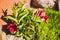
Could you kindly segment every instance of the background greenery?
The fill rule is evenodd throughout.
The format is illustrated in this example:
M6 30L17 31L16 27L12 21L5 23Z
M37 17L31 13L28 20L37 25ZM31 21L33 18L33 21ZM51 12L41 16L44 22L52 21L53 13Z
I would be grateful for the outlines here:
M45 9L46 14L49 16L48 19L48 23L47 24L42 22L41 23L39 27L38 25L38 40L60 40L60 12L58 11L57 11L50 9Z

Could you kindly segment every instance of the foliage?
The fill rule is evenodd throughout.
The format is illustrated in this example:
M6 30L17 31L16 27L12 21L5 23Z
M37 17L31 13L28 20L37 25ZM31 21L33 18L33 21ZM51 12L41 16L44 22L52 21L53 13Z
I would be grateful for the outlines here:
M53 34L49 34L52 35L52 38L51 38L52 40L60 40L60 11L56 11L51 9L47 9L46 12L49 15L49 20L48 20L49 21L49 24L48 24L49 30L51 30L51 31ZM53 38L53 39L52 38Z
M18 31L14 31L14 33L17 36L25 38L26 40L31 40L33 37L36 36L36 38L34 40L60 40L60 14L59 14L60 12L59 11L56 11L51 9L45 9L45 11L47 15L50 16L48 17L48 22L47 23L43 21L41 19L45 18L46 19L45 16L42 16L42 18L41 17L39 10L38 13L37 13L38 15L36 16L34 15L34 13L33 13L36 9L33 8L26 8L26 6L27 4L20 3L20 5L19 6L13 6L12 11L13 11L13 15L11 15L9 16L8 14L5 18L10 19L14 24L12 24L12 26L10 25L10 26L8 25L11 28L13 26L14 27L17 26ZM45 14L42 12L42 15ZM47 16L46 16L47 17ZM14 25L14 26L13 25ZM15 29L14 30L15 30Z
M48 23L46 24L43 22L42 21L39 27L38 25L38 40L60 40L60 11L56 11L51 9L45 9L46 14L49 16L48 21Z
M35 31L35 27L37 27L40 23L37 22L41 21L40 17L34 16L34 13L33 13L35 9L32 8L26 8L27 4L20 3L20 5L19 6L13 6L12 11L13 11L13 15L8 15L4 17L11 20L14 23L10 24L7 26L7 29L9 29L9 30L12 34L15 34L17 36L25 38L26 40L31 40L33 37L35 35L36 31ZM16 27L17 27L17 28ZM15 30L16 29L16 30Z

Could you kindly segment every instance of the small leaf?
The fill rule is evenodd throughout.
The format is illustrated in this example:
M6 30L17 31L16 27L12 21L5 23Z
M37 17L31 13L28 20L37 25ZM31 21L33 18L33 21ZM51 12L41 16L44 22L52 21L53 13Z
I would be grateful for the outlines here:
M24 4L21 2L19 2L19 7L22 7Z
M36 17L36 15L33 20L36 22L40 22L43 21L39 18L41 17Z
M31 40L30 37L29 37L25 35L26 40Z
M16 12L15 17L17 18L19 13L17 12L21 10L21 8L17 9Z
M17 6L13 6L12 9L14 17L16 14L16 10L19 8Z
M20 36L20 34L18 30L15 35L18 36Z
M18 27L20 30L22 28L24 24L20 25Z
M23 12L19 14L19 17L27 13L25 12Z

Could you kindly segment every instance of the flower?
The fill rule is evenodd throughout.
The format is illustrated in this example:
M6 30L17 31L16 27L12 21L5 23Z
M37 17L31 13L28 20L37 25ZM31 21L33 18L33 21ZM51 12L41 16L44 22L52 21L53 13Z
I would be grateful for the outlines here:
M48 16L49 15L46 15L44 11L38 10L33 14L40 17L43 21L47 22Z
M17 32L17 27L15 23L10 23L7 27L7 29L13 34L16 30Z

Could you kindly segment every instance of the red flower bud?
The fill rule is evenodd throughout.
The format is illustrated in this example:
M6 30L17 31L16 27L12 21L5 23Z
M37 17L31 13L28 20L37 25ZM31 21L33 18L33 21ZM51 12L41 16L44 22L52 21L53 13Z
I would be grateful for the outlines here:
M46 21L48 18L48 16L46 14L44 18L45 18Z
M30 29L30 23L28 23L28 29Z
M40 16L39 14L40 18L44 18L45 14L45 12L41 12L41 14Z
M42 20L46 22L46 21L48 18L48 17L45 13L44 11L38 10L35 12L35 15L40 17Z
M15 23L12 23L8 25L7 28L11 33L15 33L13 32L17 31L17 27Z

